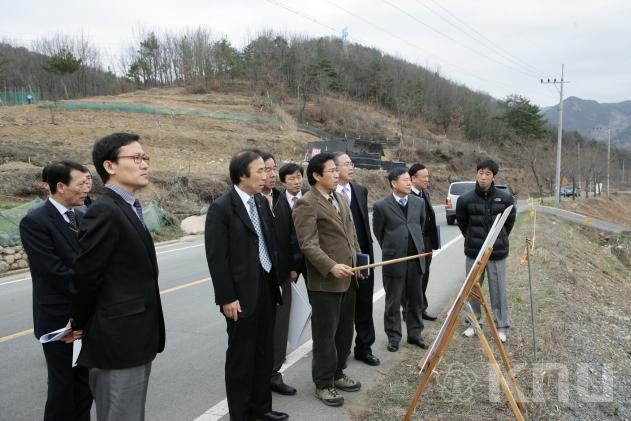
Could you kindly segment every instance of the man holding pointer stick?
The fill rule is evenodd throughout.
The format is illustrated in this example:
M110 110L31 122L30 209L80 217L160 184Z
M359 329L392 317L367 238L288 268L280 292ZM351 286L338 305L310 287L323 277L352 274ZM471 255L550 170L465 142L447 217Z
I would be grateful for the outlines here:
M411 194L411 180L406 168L395 168L387 175L393 193L376 202L373 209L373 231L381 247L384 260L416 255L424 251L423 226L425 219L425 206L423 199ZM422 316L424 307L421 280L425 267L424 256L417 259L411 259L406 262L383 266L383 283L386 294L386 302L384 314L384 326L388 341L387 351L396 352L399 348L399 343L402 337L400 303L404 289L407 297L407 315L406 322L408 343L426 349L429 345L420 337L424 327Z
M312 327L313 349L312 377L316 388L315 395L327 406L342 406L345 398L337 391L353 392L360 390L362 384L343 373L353 340L356 292L358 279L363 280L362 274L355 275L352 269L356 262L360 249L348 202L336 190L338 179L338 169L331 153L321 153L311 159L307 168L307 177L312 189L297 202L293 210L294 223L299 245L304 255L307 269L307 285L309 297L312 307Z

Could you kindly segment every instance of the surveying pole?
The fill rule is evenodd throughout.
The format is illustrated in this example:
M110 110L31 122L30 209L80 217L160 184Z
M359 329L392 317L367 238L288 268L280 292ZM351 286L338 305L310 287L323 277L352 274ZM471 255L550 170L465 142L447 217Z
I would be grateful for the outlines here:
M560 186L561 155L562 139L563 113L563 85L568 82L564 81L564 64L562 64L562 72L560 82L555 77L553 80L547 79L547 81L541 80L541 84L553 84L556 89L556 84L560 84L559 120L558 129L557 152L555 182L555 207L559 208Z

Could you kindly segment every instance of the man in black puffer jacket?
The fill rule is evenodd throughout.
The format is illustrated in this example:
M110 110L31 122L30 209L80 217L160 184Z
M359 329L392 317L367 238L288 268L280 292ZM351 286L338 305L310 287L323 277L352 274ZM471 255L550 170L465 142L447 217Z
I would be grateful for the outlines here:
M497 215L501 214L508 207L514 204L513 198L509 191L495 188L495 178L499 170L498 164L492 160L488 159L480 162L476 169L476 188L464 194L458 198L456 209L456 217L459 228L464 237L464 248L466 259L466 274L471 269ZM492 311L501 341L506 342L506 331L510 327L509 320L506 286L506 259L509 253L509 235L514 225L516 210L513 208L493 246L493 250L485 271L488 277ZM480 319L481 311L479 303L472 300L471 304L478 319ZM463 334L470 337L476 333L470 326ZM484 279L484 274L480 279L481 285Z

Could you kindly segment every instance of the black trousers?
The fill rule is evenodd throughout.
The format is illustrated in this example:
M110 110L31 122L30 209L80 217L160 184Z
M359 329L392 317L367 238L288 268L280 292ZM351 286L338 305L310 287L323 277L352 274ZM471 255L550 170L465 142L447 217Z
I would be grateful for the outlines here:
M428 301L426 296L426 292L428 284L430 271L430 267L432 259L432 255L428 256L425 256L425 270L422 276L422 283L423 305L423 313L425 313L427 309L428 305ZM432 252L431 245L428 251L427 247L425 252Z
M88 369L80 366L72 367L72 355L73 345L60 342L53 342L42 345L47 365L48 379L48 389L44 417L44 421L65 421L72 420L89 421L91 408L93 399L90 390Z
M272 410L272 399L270 385L273 361L273 330L275 310L272 300L271 289L271 281L269 275L261 269L259 292L256 311L248 317L236 320L226 318L228 338L228 348L226 353L225 376L226 390L229 412L231 420L240 421L247 420L248 415L260 415Z
M430 256L425 256L425 270L422 276L421 283L423 299L423 303L422 312L425 313L428 307L428 301L426 296L426 292L428 284L430 272L430 267L432 260L432 255L428 255ZM405 291L403 291L401 299L402 315L403 320L406 320L407 314L406 310L407 304L407 300ZM425 253L433 251L431 244L425 244Z
M371 348L375 341L375 331L373 319L373 304L374 282L374 271L371 269L369 278L362 280L358 279L359 287L356 292L355 316L355 324L356 336L355 341L354 354L360 356L368 353L372 353Z
M401 318L400 306L402 301L402 296L405 291L406 299L406 322L407 338L413 340L420 338L424 325L422 319L422 310L424 306L420 280L422 276L422 272L418 260L411 260L406 263L399 263L399 265L406 265L406 270L405 275L401 277L389 277L384 275L383 280L383 284L385 292L384 326L385 332L390 342L399 343L402 337Z
M281 373L279 371L286 358L288 335L289 319L292 301L292 289L289 281L281 283L283 301L282 305L277 305L275 311L275 316L273 340L273 365L271 382L275 384L279 384L283 382Z
M356 287L353 279L347 291L341 292L308 291L309 299L312 306L312 316L311 321L313 345L312 377L315 384L318 389L334 385L334 380L342 376L352 344L354 317L354 307L356 300Z

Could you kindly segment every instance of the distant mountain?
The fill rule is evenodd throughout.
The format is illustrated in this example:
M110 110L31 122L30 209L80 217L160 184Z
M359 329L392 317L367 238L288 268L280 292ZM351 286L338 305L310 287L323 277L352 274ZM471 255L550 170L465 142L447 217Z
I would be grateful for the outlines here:
M606 132L594 132L594 127L611 127L612 145L631 147L631 101L625 101L617 103L599 103L593 100L586 100L576 97L570 97L564 100L563 130L568 131L576 131L589 138L594 138L601 141L607 138ZM543 115L554 125L558 125L558 106L542 108Z

